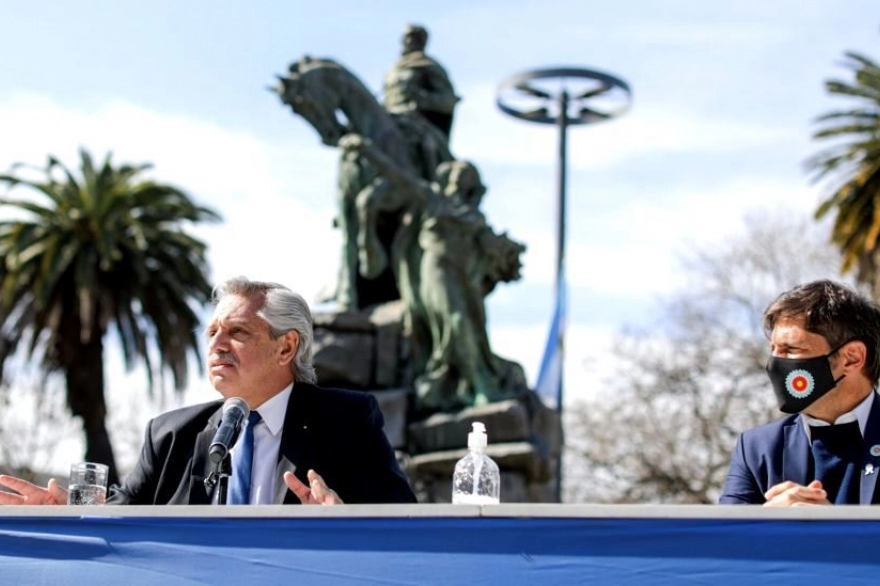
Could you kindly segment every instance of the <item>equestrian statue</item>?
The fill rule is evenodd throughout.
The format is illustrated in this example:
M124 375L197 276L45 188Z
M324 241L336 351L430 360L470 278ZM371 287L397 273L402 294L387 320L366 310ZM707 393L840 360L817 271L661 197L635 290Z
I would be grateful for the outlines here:
M404 32L402 56L384 78L382 102L349 70L332 59L306 56L291 64L274 88L281 100L315 129L323 143L340 149L337 193L339 208L335 224L342 231L343 253L334 299L342 310L355 311L400 298L404 307L404 327L410 341L416 408L422 412L447 411L519 397L528 392L521 366L492 354L488 340L484 299L498 283L520 279L521 258L526 246L491 228L479 207L486 189L474 164L454 158L448 146L454 109L459 100L442 66L424 54L428 31L413 25Z

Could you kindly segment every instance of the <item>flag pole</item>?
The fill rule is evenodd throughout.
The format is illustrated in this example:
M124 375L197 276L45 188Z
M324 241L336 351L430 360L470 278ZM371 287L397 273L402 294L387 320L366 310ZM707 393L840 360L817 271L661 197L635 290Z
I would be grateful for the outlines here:
M567 132L569 126L590 124L613 119L628 110L631 99L630 86L621 79L604 72L576 67L557 67L527 71L508 77L499 86L496 103L500 110L509 115L528 122L556 125L559 132L558 155L558 178L556 293L556 306L535 390L543 401L550 402L555 389L555 407L562 425L564 393L563 373L564 345L567 317L567 295L565 278L566 202L567 174ZM562 501L562 470L564 446L560 446L556 463L556 501ZM573 85L580 85L579 91L568 92ZM524 102L534 102L534 108Z
M561 424L564 410L563 404L564 386L564 364L565 352L564 339L567 319L565 303L566 298L565 283L565 252L566 230L567 147L568 111L569 96L566 89L562 89L558 97L558 104L559 112L557 117L559 133L558 154L558 160L557 241L556 286L556 300L559 323L557 331L558 373L558 382L556 404L559 417ZM556 502L562 502L563 449L560 449L557 456L556 469Z

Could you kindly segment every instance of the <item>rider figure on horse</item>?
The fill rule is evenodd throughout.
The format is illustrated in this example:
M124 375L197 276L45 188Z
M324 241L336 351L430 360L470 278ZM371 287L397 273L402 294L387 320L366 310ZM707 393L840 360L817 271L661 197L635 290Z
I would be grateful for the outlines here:
M460 98L455 95L453 86L445 69L435 60L425 53L429 33L423 26L411 25L404 30L401 55L384 79L384 94L383 105L391 114L407 114L417 112L442 132L448 141L451 130L454 109Z

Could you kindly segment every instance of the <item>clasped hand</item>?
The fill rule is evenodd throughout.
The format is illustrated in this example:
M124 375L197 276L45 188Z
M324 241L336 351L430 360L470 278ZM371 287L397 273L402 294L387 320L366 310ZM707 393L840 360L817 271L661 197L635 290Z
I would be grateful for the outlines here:
M764 496L766 500L763 506L799 506L830 505L827 495L820 480L815 480L804 486L791 481L786 481L773 486L765 492Z

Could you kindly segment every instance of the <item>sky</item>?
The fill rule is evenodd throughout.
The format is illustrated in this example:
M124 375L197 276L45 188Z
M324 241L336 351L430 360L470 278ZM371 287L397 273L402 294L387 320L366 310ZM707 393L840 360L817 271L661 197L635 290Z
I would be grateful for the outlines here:
M111 150L116 163L153 163L152 178L179 186L224 216L223 224L196 230L208 242L212 282L238 275L284 283L312 300L335 279L341 247L333 225L337 152L321 144L315 131L266 90L291 62L307 54L339 60L378 95L382 78L398 55L402 30L409 23L423 24L430 32L428 52L444 65L461 97L452 133L452 153L476 163L489 189L482 207L492 226L527 244L522 280L498 287L486 302L493 351L522 364L530 381L535 381L552 310L555 263L557 132L552 126L530 124L501 113L495 105L497 86L510 75L537 68L571 66L607 72L629 82L633 98L629 111L612 121L570 129L569 142L567 267L570 307L565 374L567 402L590 394L607 368L610 339L624 327L649 322L660 298L683 286L679 257L742 231L745 214L770 207L808 215L824 193L807 179L802 161L817 148L810 137L816 115L841 105L823 91L825 79L847 75L839 65L845 49L880 56L880 25L875 2L861 0L742 0L732 3L686 0L417 2L396 0L310 2L289 0L152 2L0 0L0 171L19 161L41 165L51 152L73 167L81 145L98 157ZM212 398L207 381L194 378L184 402ZM110 379L123 387L146 384L122 378L120 365L109 364Z

